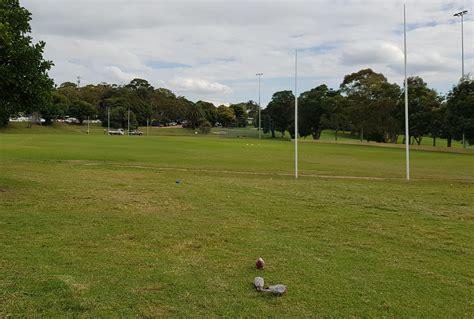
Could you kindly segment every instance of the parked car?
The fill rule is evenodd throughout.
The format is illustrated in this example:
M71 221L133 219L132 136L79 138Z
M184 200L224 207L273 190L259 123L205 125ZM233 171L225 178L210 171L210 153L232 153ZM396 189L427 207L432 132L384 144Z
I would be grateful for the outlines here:
M129 130L128 134L131 135L139 135L139 136L143 135L143 132L139 130Z
M118 129L116 130L112 130L108 131L108 134L111 135L124 135L124 130L122 129Z
M81 122L76 118L72 117L68 117L63 121L69 124L78 124Z

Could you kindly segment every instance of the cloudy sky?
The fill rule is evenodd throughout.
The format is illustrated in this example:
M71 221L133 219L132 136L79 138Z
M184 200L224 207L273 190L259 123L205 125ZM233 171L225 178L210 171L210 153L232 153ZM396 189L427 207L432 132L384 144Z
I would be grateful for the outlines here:
M386 75L391 82L403 83L403 1L391 0L329 0L325 1L279 0L201 0L153 0L40 0L24 0L20 3L33 13L32 25L34 39L46 41L45 57L56 63L50 73L57 84L81 77L81 85L103 82L125 84L135 77L147 79L154 87L165 87L194 101L203 100L219 103L230 103L258 99L258 81L255 74L262 71L262 105L266 105L274 91L294 88L294 51L298 49L299 92L324 83L336 89L345 75L369 67ZM460 19L452 16L462 8L469 10L464 23L466 73L474 73L474 14L472 0L406 0L408 29L408 74L422 76L432 87L445 94L458 80L461 73L461 30Z

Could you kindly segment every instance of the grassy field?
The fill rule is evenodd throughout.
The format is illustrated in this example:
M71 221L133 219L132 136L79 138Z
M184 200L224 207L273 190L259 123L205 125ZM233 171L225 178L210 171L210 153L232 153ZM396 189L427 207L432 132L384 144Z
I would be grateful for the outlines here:
M474 314L473 292L474 286L474 155L414 150L412 154L412 182L404 181L404 153L402 149L359 145L324 143L300 143L300 180L293 179L293 145L287 141L180 136L119 137L102 135L99 127L94 134L61 134L38 128L30 134L18 128L0 136L0 317L164 317L381 317L472 318ZM280 298L258 294L252 287L254 276L263 276L268 284L283 283L289 286L289 293ZM268 262L264 271L254 269L255 259L261 256Z
M86 124L79 125L60 123L55 123L50 126L44 126L34 125L29 127L28 123L10 123L8 127L0 129L0 134L62 134L79 134L83 135L87 133L88 128ZM351 135L350 132L339 132L337 142L335 139L335 132L330 130L326 130L321 133L320 142L351 144L396 146L403 147L403 135L399 137L398 144L383 144L364 141L360 142L358 136ZM258 138L258 130L252 127L246 128L213 128L211 133L206 137L233 138ZM143 127L138 128L146 135L151 136L195 136L194 130L177 127L150 127L149 128ZM440 151L451 150L456 150L463 147L460 141L452 141L452 148L446 148L446 139L437 139L437 148L432 148L433 140L431 137L424 137L421 142L421 146L413 145L413 149L436 150ZM89 131L89 135L105 135L106 129L98 124L90 124ZM300 139L303 142L314 142L311 137ZM270 139L272 134L262 134L263 139ZM276 139L281 140L281 134L276 132ZM283 140L290 140L290 135L287 133ZM474 151L474 147L468 145L468 150Z

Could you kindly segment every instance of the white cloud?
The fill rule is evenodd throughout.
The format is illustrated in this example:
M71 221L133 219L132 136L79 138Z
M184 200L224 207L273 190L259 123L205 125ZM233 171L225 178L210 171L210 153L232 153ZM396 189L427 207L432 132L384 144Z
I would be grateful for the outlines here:
M206 102L212 103L213 105L217 107L223 105L228 107L229 105L230 107L230 103L226 102L217 101L207 100L203 100Z
M129 82L135 78L141 77L135 74L125 72L118 67L116 66L106 66L104 69L104 73L107 77L109 75L115 79L120 82Z
M193 78L177 78L170 81L169 84L173 87L180 92L184 92L202 94L206 95L220 93L230 93L231 89L227 86L223 84L215 82L211 82L203 79Z
M362 44L360 43L346 47L344 52L342 54L342 63L352 66L372 64L371 65L404 63L403 62L404 55L402 49L394 44L385 42L375 42L371 43L366 43Z

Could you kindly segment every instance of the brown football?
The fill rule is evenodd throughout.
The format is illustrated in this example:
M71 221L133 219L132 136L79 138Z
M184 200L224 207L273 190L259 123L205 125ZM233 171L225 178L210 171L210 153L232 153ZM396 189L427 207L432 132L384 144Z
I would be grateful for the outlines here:
M259 269L263 269L265 267L265 263L263 259L262 258L258 258L256 262L256 268Z

